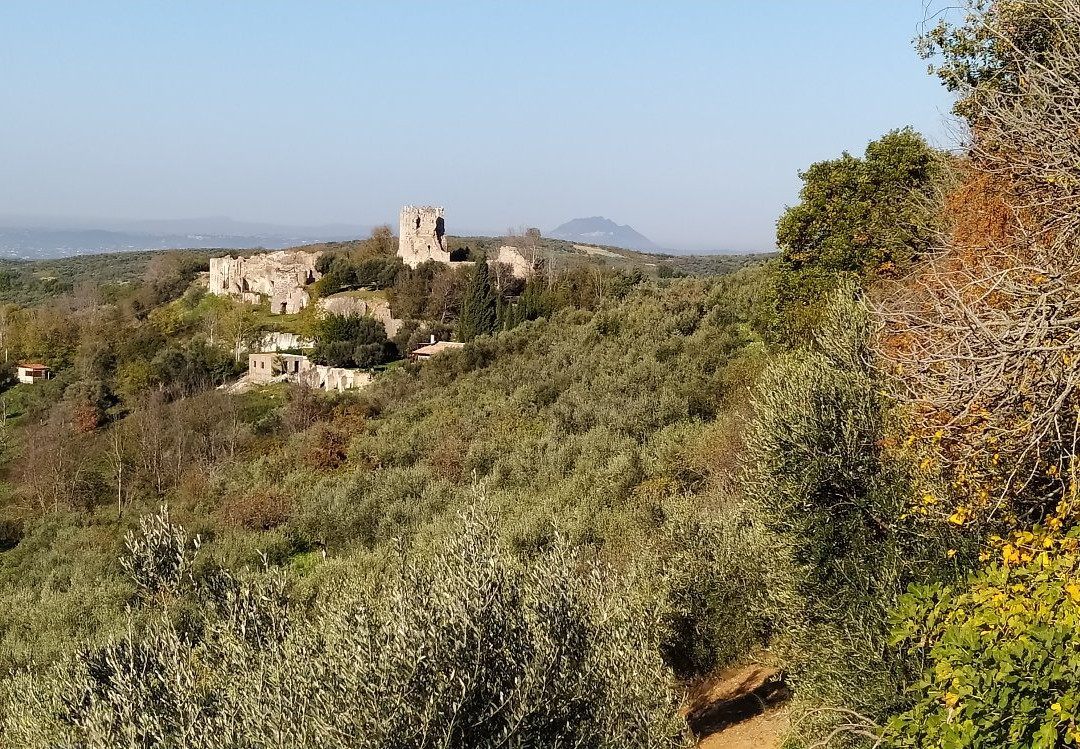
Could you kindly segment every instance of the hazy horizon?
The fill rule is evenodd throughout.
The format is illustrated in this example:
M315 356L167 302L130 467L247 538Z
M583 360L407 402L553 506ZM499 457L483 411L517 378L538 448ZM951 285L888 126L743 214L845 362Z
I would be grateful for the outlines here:
M443 204L451 234L501 234L509 227L537 226L544 232L574 218L600 215L634 228L662 247L691 251L768 251L779 212L797 198L798 172L817 160L861 152L868 140L909 124L938 145L950 146L946 117L951 101L910 44L925 16L923 0L859 3L837 1L824 3L674 4L555 3L532 6L475 2L453 7L433 4L188 4L64 3L0 5L0 79L8 104L0 125L0 214L133 222L225 217L237 222L294 226L394 224L402 204Z

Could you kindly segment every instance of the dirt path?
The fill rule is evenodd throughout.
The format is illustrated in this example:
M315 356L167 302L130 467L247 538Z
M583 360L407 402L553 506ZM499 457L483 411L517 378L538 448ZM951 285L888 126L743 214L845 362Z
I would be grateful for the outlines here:
M700 749L779 749L789 726L788 713L784 705L790 695L790 690L783 682L777 669L762 665L753 664L723 671L691 691L685 716L691 729L698 738Z

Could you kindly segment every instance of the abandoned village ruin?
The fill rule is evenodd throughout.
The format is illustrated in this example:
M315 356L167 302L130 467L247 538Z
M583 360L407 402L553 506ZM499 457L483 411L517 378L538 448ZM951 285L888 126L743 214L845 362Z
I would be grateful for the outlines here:
M209 291L216 294L236 297L246 302L259 304L265 296L270 299L270 314L296 314L310 303L310 296L305 287L319 279L321 275L314 267L321 252L281 251L243 257L222 256L210 259Z
M249 303L260 304L264 298L269 298L271 314L296 314L309 305L311 298L305 287L322 277L316 268L316 262L322 253L299 250L284 250L236 257L226 256L211 258L208 288L211 293L235 297ZM429 206L404 206L400 215L398 255L408 267L414 268L429 260L451 265L471 265L466 261L456 259L448 248L445 227L444 208ZM488 258L489 262L506 264L515 276L525 278L535 270L537 260L527 258L518 247L503 244L494 255ZM387 325L388 335L393 324L389 309L376 308L355 310L357 314L371 314ZM346 310L333 309L339 314Z
M271 314L296 314L310 305L312 297L306 287L322 277L315 265L322 253L296 249L234 257L226 256L211 258L208 288L211 293L237 298L246 303L259 304L268 299ZM328 390L341 390L366 386L372 379L372 374L363 371L317 365L302 354L282 353L282 349L304 349L314 344L295 335L279 333L268 336L249 357L249 383L260 384L276 381L293 381ZM398 255L411 269L431 260L453 266L472 266L472 262L456 258L448 248L443 207L404 206L400 215ZM363 299L353 296L340 295L319 299L320 314L369 316L383 323L387 335L393 338L401 329L404 320L394 318L387 300L380 298ZM512 245L504 245L488 258L488 262L506 266L515 277L526 278L536 270L538 261ZM421 360L461 344L433 341L414 358Z

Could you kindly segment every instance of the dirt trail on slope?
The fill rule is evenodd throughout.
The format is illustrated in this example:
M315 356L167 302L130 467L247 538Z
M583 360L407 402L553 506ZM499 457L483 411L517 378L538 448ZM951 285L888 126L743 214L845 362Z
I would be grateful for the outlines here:
M685 713L688 724L699 741L698 746L702 749L779 749L789 727L789 717L785 704L790 696L790 690L784 683L778 669L758 664L753 664L722 671L691 691Z

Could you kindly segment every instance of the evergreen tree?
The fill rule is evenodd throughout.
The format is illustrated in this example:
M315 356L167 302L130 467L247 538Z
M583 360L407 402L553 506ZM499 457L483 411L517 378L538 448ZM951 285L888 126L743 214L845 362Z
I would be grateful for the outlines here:
M468 342L481 335L489 335L495 330L497 309L497 297L491 281L487 259L483 257L476 262L473 274L469 282L458 323L458 337L461 342Z
M543 317L550 317L554 310L553 300L542 282L535 277L528 280L519 301L519 307L521 307L521 316L523 320L533 320Z

